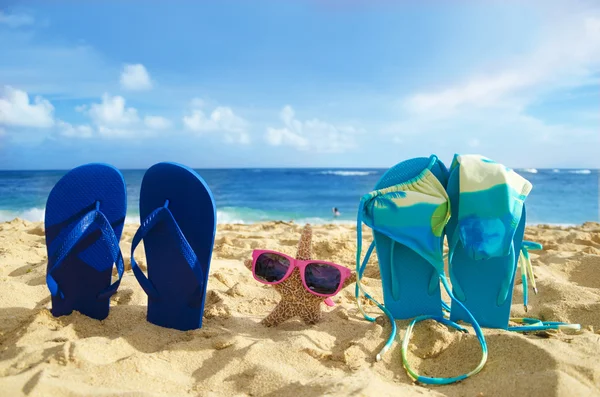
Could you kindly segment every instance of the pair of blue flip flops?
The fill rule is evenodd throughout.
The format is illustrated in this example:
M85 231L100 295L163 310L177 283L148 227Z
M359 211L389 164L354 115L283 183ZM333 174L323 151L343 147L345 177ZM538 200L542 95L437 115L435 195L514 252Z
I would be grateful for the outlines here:
M487 360L487 346L481 327L507 329L513 331L531 331L551 329L578 329L579 325L556 322L545 322L535 319L510 319L513 287L517 266L521 262L525 309L527 309L527 273L535 290L533 274L527 250L542 247L523 240L526 221L525 201L532 187L530 183L510 169L487 158L477 155L456 155L449 170L436 156L408 160L398 164L385 173L372 191L362 198L358 212L357 233L357 269L358 277L356 292L358 307L369 321L376 320L363 311L360 294L364 294L391 319L392 333L378 357L391 347L396 333L395 319L413 319L406 331L402 345L403 364L410 376L421 383L444 384L459 381L479 372ZM455 322L462 321L472 324L482 349L482 358L478 366L467 374L449 378L439 378L420 376L410 368L407 357L408 344L414 324L425 319L432 319L464 332L467 330ZM364 291L360 281L370 256L376 247L385 304L381 304ZM363 222L373 230L373 242L361 262L362 228ZM447 281L443 241L446 235L448 240L448 271L452 285ZM440 284L451 298L451 306L442 301ZM509 327L509 319L523 325Z
M131 253L131 267L138 281L148 296L147 318L149 322L165 327L185 330L201 328L208 276L216 227L216 209L212 193L202 178L190 168L174 163L158 163L146 171L141 185L139 207L141 225L133 238ZM119 245L127 210L127 193L124 178L118 169L106 164L88 164L73 169L59 180L48 197L45 215L46 243L48 252L47 283L52 298L52 312L54 316L68 315L74 310L100 321L108 316L111 296L116 293L125 270L123 258ZM143 273L133 257L135 248L144 239L148 276ZM118 278L112 283L113 265L117 267Z

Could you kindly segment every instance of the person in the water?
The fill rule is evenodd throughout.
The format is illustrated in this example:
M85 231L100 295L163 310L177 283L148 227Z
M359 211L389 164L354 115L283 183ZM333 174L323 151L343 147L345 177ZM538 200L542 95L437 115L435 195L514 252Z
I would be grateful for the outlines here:
M334 207L332 210L334 218L335 217L337 217L341 215L341 214L337 208L338 207Z

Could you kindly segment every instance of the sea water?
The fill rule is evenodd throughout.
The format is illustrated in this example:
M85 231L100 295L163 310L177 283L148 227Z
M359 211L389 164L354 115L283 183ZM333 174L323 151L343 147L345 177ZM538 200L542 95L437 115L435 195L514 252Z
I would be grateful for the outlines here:
M294 221L298 223L354 223L360 198L371 190L386 170L382 169L208 169L197 171L206 181L213 193L217 207L217 219L219 223L250 223L274 220ZM526 202L528 219L528 224L580 224L587 221L600 221L599 198L599 170L578 169L517 169L516 171L533 183L533 189ZM0 171L0 223L17 217L32 221L42 221L46 199L53 186L67 171ZM139 192L144 170L122 170L127 185L128 203L128 222L139 223ZM341 213L339 217L333 217L332 207L337 208Z

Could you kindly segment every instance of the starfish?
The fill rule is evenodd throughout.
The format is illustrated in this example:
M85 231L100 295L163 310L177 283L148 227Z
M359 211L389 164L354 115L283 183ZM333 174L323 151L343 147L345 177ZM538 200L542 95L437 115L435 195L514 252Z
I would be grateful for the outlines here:
M313 295L304 288L298 267L296 268L290 276L282 282L273 286L281 296L281 300L273 310L266 318L262 320L262 324L268 327L276 326L287 320L295 317L299 317L308 325L317 323L321 319L322 315L320 304L324 303L328 304L328 298ZM307 224L303 230L298 245L296 259L303 260L310 260L312 255L312 231L311 226ZM353 273L344 283L343 288L356 281L356 275ZM248 269L252 270L252 260L247 260L244 264Z

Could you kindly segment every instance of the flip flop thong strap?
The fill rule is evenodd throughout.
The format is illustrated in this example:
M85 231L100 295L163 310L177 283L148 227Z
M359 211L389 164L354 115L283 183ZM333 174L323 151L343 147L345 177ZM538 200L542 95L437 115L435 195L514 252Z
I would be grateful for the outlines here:
M370 316L363 309L361 301L361 294L376 305L388 318L391 327L391 331L387 341L376 357L377 361L380 361L382 357L392 346L397 333L397 329L395 320L391 313L386 309L384 305L380 303L375 299L366 291L364 289L361 282L366 266L375 247L375 241L373 241L369 247L361 265L362 237L362 222L361 211L359 210L357 225L357 244L356 267L357 279L355 289L355 296L358 308L366 320L373 322L377 319Z
M535 281L535 277L531 260L528 251L544 249L542 245L538 243L529 241L523 241L521 249L521 254L519 258L523 289L523 300L525 311L528 310L528 285L529 283L537 295L537 287ZM510 318L511 321L521 325L515 326L509 326L507 330L515 332L530 332L550 330L562 330L566 329L577 330L581 329L580 324L571 324L562 322L544 321L533 318Z
M439 278L446 291L452 300L460 306L467 314L475 332L475 334L480 344L482 352L482 356L480 362L474 369L467 373L454 377L450 377L446 378L422 376L416 373L410 366L408 360L408 347L414 326L418 322L431 319L456 329L467 334L468 330L456 323L442 316L424 315L417 317L411 321L406 331L403 339L401 352L403 365L410 377L416 381L425 384L451 384L465 379L480 372L487 360L488 356L488 351L486 342L481 328L470 311L453 295L451 288L445 276L441 274Z
M99 209L99 204L95 209L90 211L83 216L71 230L64 239L59 247L51 256L49 260L51 265L47 273L46 280L47 284L52 296L59 296L64 300L64 293L53 276L53 273L62 266L69 254L74 248L87 234L91 227L95 225L101 231L103 238L102 240L109 250L112 259L117 268L118 274L118 279L98 294L97 299L104 299L110 297L117 291L124 272L124 265L122 255L119 246L119 241L110 223L104 214Z
M132 241L131 254L131 264L133 272L146 294L152 299L159 299L159 293L153 283L148 279L135 260L134 253L138 245L147 235L152 229L160 223L166 224L170 231L169 235L173 237L178 244L179 250L182 255L193 272L199 286L191 298L189 304L193 306L199 304L204 295L205 274L194 251L183 233L168 206L168 199L164 206L156 209L146 217L137 231Z
M533 267L529 255L529 250L539 250L543 249L541 244L529 241L523 241L521 248L521 252L518 261L520 266L523 289L523 303L526 312L528 309L528 284L530 283L533 289L534 293L538 294L537 293L537 288L535 280L535 276L533 271Z
M508 327L508 331L517 332L533 332L551 330L563 330L567 329L574 330L580 330L581 328L580 324L573 324L561 322L547 321L542 321L538 319L534 318L510 318L511 321L523 325L516 326L512 326Z

